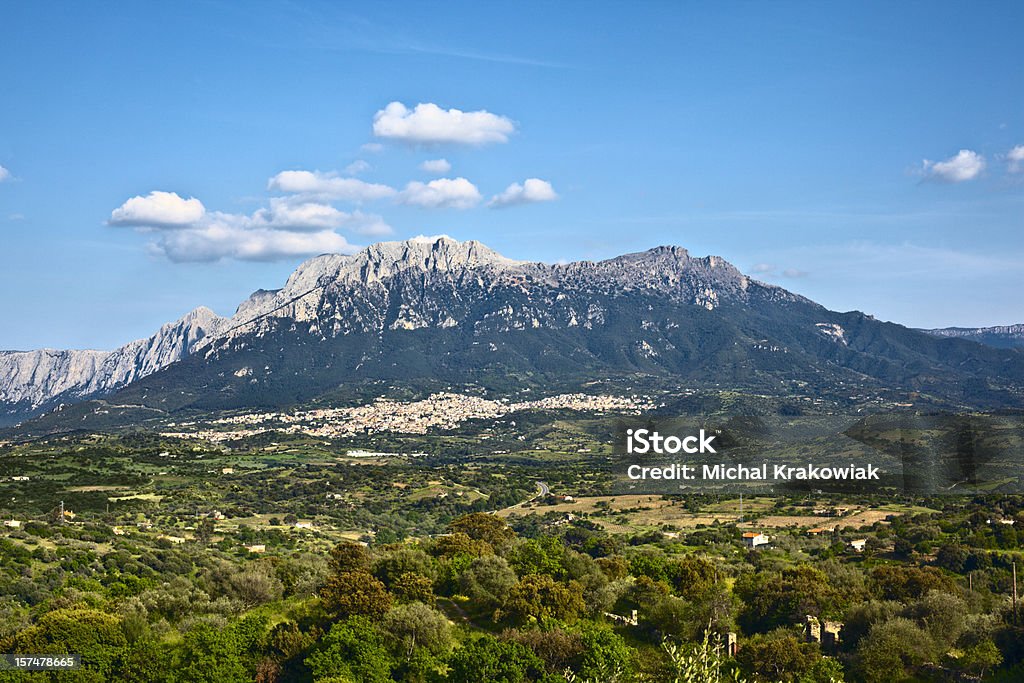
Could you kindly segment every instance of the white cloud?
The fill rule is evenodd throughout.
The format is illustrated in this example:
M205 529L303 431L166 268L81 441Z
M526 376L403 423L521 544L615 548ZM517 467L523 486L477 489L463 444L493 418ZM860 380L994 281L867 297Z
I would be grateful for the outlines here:
M943 161L934 162L927 159L923 161L922 170L926 177L946 182L957 183L971 180L979 176L984 169L986 164L984 157L973 151L964 149L959 151L956 155Z
M413 144L450 143L477 145L508 142L508 136L515 131L515 124L506 117L490 113L485 110L466 112L456 109L445 110L432 103L421 103L411 110L400 102L392 102L374 115L373 131L376 136Z
M364 143L360 148L360 150L367 153L377 153L381 152L384 148L382 144L374 142Z
M10 179L12 175L8 169L1 165L0 166L0 183Z
M757 263L749 269L749 274L766 275L774 275L776 270L774 265L767 263Z
M249 229L218 221L212 221L205 225L185 230L165 232L150 248L176 262L216 261L224 259L235 259L253 261L267 261L308 256L324 253L352 253L358 249L342 236L330 230L314 232L298 232L268 229Z
M369 183L353 178L342 178L332 173L324 173L317 171L292 170L280 172L268 181L268 189L289 193L301 194L320 198L353 201L370 201L393 196L397 191L386 185Z
M217 213L218 218L234 221L244 227L263 227L286 230L305 231L313 231L340 228L350 219L349 215L327 204L312 202L296 202L281 198L271 198L269 207L257 210L251 217Z
M129 199L111 213L110 225L144 227L170 228L190 225L200 220L205 215L205 207L197 198L184 199L175 192L152 191L146 196L136 196Z
M381 216L374 214L364 214L358 211L354 211L346 220L345 227L360 235L376 237L388 235L393 233L393 229L384 220Z
M1008 163L1008 171L1012 173L1016 173L1024 171L1024 145L1016 145L1005 155Z
M488 205L494 208L499 208L522 204L552 201L559 197L549 182L535 178L526 179L523 184L513 183L502 192L491 199Z
M452 167L450 163L447 159L441 158L442 159L426 160L420 164L420 169L431 173L442 174L448 173Z
M364 160L359 159L352 162L345 169L345 173L352 176L358 175L371 169L371 165Z
M359 235L379 236L391 233L391 228L379 215L358 212L346 213L328 204L306 200L300 196L271 198L268 206L257 210L250 215L194 209L203 205L197 199L183 200L174 193L152 193L146 197L132 198L112 214L111 224L136 226L140 231L160 234L150 245L151 251L178 262L230 259L266 261L314 255L327 252L349 253L357 249L336 231L343 228ZM156 195L158 201L145 201Z
M398 199L404 204L428 208L446 208L465 209L473 207L481 201L482 197L476 186L465 178L460 177L453 179L443 178L424 183L415 181L408 183Z

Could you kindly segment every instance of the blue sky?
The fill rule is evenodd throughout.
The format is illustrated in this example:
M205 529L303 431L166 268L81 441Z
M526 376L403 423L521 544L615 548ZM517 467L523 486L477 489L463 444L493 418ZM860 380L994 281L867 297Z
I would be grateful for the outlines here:
M912 326L1008 324L1024 319L1024 46L1022 3L304 3L7 3L0 12L0 177L0 348L114 347L204 304L226 315L254 289L279 287L307 251L354 248L374 241L441 233L480 240L512 258L547 261L603 258L667 243L722 256L756 277L785 286L836 310L857 309Z

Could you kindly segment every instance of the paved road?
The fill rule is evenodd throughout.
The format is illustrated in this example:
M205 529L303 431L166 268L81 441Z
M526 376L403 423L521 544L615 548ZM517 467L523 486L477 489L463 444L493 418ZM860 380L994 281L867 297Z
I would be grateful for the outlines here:
M544 497L550 493L550 488L545 482L541 481L537 481L536 484L539 489L539 493L537 497Z

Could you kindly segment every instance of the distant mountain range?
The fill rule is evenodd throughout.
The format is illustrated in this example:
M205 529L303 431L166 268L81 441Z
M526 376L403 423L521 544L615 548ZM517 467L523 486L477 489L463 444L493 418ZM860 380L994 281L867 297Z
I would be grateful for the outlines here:
M999 348L1024 348L1024 324L975 328L969 328L953 327L937 329L927 329L922 331L935 336L953 338L967 339Z
M779 287L755 281L718 256L692 257L681 247L660 247L603 261L550 264L511 261L477 242L444 237L375 244L353 255L323 255L302 263L280 290L254 292L228 320L202 307L151 336L111 352L67 351L0 352L0 405L8 425L59 406L103 397L103 406L132 406L163 414L179 411L285 406L318 399L342 400L397 388L417 390L459 384L497 392L575 388L601 381L747 390L778 397L825 396L855 404L900 401L959 408L1021 407L1024 383L1024 352L974 343L995 338L980 331L916 331L857 312L837 313ZM47 417L48 421L74 418L76 426L98 408L87 406Z

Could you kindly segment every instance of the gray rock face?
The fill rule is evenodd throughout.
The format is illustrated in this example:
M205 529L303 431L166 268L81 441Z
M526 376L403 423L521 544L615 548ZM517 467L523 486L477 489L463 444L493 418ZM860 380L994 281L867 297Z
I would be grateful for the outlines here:
M290 325L324 337L398 329L443 328L461 324L470 309L497 289L516 289L526 294L528 303L513 310L498 309L487 316L493 321L504 321L506 329L574 326L594 317L595 311L579 300L589 294L658 293L675 302L696 304L711 310L725 301L744 302L753 295L768 301L807 301L782 289L751 280L726 261L716 256L693 258L681 247L663 247L598 262L584 261L557 265L516 261L504 257L476 241L461 242L444 237L375 244L352 256L322 255L300 265L280 291L258 291L240 305L220 336L207 338L199 347L213 346L235 336L264 333Z
M151 337L134 341L113 351L73 350L0 351L0 403L21 404L32 410L58 399L73 400L114 390L183 358L192 352L202 339L220 330L225 320L207 308L201 306L179 320L165 325Z
M413 376L448 382L511 377L591 378L611 373L700 378L717 377L731 385L765 391L792 382L821 391L840 390L848 395L892 388L940 396L962 403L1013 404L1024 391L1024 357L1017 352L989 349L955 339L938 339L855 312L837 314L781 288L753 280L717 256L693 257L681 247L662 247L597 262L550 264L510 260L477 242L440 237L374 244L353 255L324 254L300 264L280 290L256 290L227 320L202 307L147 338L111 351L60 351L0 352L0 421L16 421L55 405L116 392L129 403L236 407L274 399L295 400L342 388L359 379L401 381ZM972 336L932 330L941 336Z
M803 300L783 290L751 280L720 257L693 258L681 247L663 247L598 262L580 262L556 265L509 260L478 242L440 237L374 244L353 255L324 254L300 264L280 290L259 290L242 303L230 319L221 318L207 308L198 308L176 322L165 325L152 337L132 342L113 351L74 350L0 351L0 404L32 410L61 401L65 402L109 393L201 350L209 355L235 338L290 328L326 338L348 334L465 325L501 330L536 328L589 328L602 322L603 308L587 303L587 294L613 295L640 292L657 293L677 302L695 304L711 310L725 301L746 301L754 292L762 299L784 301ZM493 291L511 290L525 294L525 302L479 313Z
M998 348L1024 348L1024 323L1011 325L975 328L967 328L955 327L925 330L921 330L933 336L941 337L967 339Z

